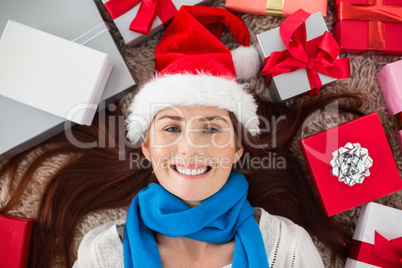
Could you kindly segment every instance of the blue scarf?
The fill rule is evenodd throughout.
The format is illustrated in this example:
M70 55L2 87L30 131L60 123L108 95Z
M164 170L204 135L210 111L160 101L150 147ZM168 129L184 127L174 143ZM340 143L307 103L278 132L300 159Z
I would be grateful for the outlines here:
M161 261L153 231L159 232L169 237L185 237L200 241L212 243L224 243L230 241L234 236L235 242L234 257L232 267L257 267L262 268L269 267L264 244L259 227L253 216L254 210L246 199L247 195L248 184L244 176L240 173L232 172L226 184L214 195L210 197L197 206L192 208L157 184L152 183L146 188L140 191L134 198L127 214L123 243L124 263L125 267L153 268L162 267Z

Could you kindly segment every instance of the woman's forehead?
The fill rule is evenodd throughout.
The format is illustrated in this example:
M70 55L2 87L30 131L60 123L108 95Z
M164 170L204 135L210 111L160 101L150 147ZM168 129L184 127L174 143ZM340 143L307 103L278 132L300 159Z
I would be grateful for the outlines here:
M220 116L221 117L225 117L229 116L228 110L216 107L197 105L191 106L174 106L165 108L161 110L156 114L155 119L157 120L163 117L169 116L174 117L179 117L185 119L192 117L205 117L207 118Z

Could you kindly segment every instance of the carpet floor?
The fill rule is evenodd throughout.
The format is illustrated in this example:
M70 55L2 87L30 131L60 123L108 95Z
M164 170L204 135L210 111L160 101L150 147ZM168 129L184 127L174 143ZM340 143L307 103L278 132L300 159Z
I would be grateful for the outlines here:
M366 99L361 108L363 113L378 112L400 173L402 169L402 154L392 129L391 122L375 75L384 65L402 59L398 57L389 57L370 54L363 55L339 55L343 57L349 57L351 65L351 79L338 80L326 85L320 90L320 94L341 93L362 93ZM140 86L152 78L154 70L154 49L163 33L162 31L151 38L133 47L126 46L120 34L99 0L96 0L98 5L105 20L109 25L113 36L136 82L138 87L121 99L118 103L125 112L128 105ZM42 190L48 179L54 171L67 162L70 156L63 155L40 167L28 186L20 204L12 210L11 214L28 217L35 217ZM355 117L347 114L330 113L322 113L318 116L309 118L292 143L291 150L299 159L306 173L309 173L298 143L300 138L329 128L350 120ZM86 216L77 228L74 245L77 249L84 234L94 227L111 220L125 217L125 210L121 208L96 212ZM279 26L284 18L277 17L237 13L244 20L250 31L252 44L256 42L256 35ZM324 261L326 267L340 268L344 266L345 258L337 259L335 263L331 263L329 250L318 241L314 241ZM402 209L402 190L379 199L374 202ZM360 206L334 216L345 222L350 222L355 226L360 210ZM262 77L258 76L249 81L249 87L259 94L267 96L267 89ZM32 151L26 153L26 162L21 163L21 169L29 163L31 159L44 152L46 147L40 145ZM328 13L325 19L329 30L332 34L332 26L334 19L334 10L332 0L328 4ZM8 177L0 178L0 202L5 202L7 198L7 185ZM221 41L230 49L234 48L238 45L228 32L223 34ZM224 0L216 0L211 5L224 8ZM286 105L292 105L293 100L286 101ZM307 101L309 97L301 96L303 98Z

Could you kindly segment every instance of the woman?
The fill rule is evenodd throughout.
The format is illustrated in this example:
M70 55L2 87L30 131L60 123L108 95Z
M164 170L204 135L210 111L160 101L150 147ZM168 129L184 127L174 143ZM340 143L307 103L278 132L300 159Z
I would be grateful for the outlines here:
M221 25L226 25L250 56L254 51L249 46L248 30L239 18L222 9L205 7L182 7L160 41L155 51L155 65L158 73L155 79L143 86L131 105L128 121L128 136L133 144L141 143L142 153L151 163L157 182L140 192L133 200L127 214L122 244L118 245L118 225L101 227L87 235L79 251L76 267L89 267L98 262L99 267L112 265L101 262L97 256L105 256L105 260L124 260L124 267L224 267L232 264L236 267L269 267L268 263L282 267L324 267L320 257L306 231L288 220L272 216L262 209L254 210L246 199L248 184L243 174L232 172L232 168L242 157L247 141L244 137L255 136L261 133L255 100L236 80L236 70L232 63L232 55L212 33L219 36L222 31ZM110 249L106 244L117 245ZM248 142L249 147L258 145ZM93 260L87 260L92 254Z
M180 10L166 31L155 51L155 68L158 73L155 79L145 85L136 96L130 107L128 122L128 136L133 144L122 157L118 148L107 146L90 150L75 147L65 142L36 160L26 172L11 198L0 212L5 213L17 203L30 176L45 158L56 154L77 152L77 159L59 171L51 180L45 191L34 228L31 267L51 267L54 259L59 260L67 267L71 266L74 259L71 248L74 231L79 221L88 213L96 210L129 206L126 221L112 222L94 229L86 235L80 246L75 267L87 267L100 262L105 267L123 266L175 267L180 266L225 267L231 264L235 267L323 267L322 262L307 232L295 223L301 225L332 249L335 255L344 256L349 238L344 228L332 219L325 216L310 183L289 150L290 141L307 116L340 96L328 96L307 104L297 103L294 109L258 100L241 85L237 83L236 76L246 79L250 76L241 72L231 54L219 41L223 26L227 26L242 47L249 46L248 30L240 19L222 9L202 7L185 7ZM272 152L286 164L279 167L253 166L254 160L261 160ZM77 127L76 139L89 142L99 130ZM152 169L133 165L129 156L134 154L151 161ZM4 170L16 174L18 157L5 164ZM275 126L263 119L275 117L287 120L274 120ZM100 130L113 132L104 125L99 122ZM233 171L232 166L237 167L244 175ZM103 136L107 142L112 134ZM116 156L123 160L116 162Z
M131 267L129 263L132 258L135 267L136 259L143 257L144 263L138 263L139 267L146 264L150 267L175 267L229 267L233 260L233 267L268 267L267 256L271 267L323 267L323 263L309 235L303 228L284 218L271 215L261 208L253 209L246 200L248 184L243 175L231 171L232 167L241 157L244 151L243 146L238 146L235 128L227 110L206 106L175 106L161 110L155 115L142 148L144 155L152 164L152 168L160 186L153 185L138 194L129 209L123 242L119 238L122 222L109 223L97 228L86 235L80 247L75 267L123 267L123 251L125 267ZM144 224L139 229L143 233L139 234L129 228L132 219L138 223L138 209L143 217ZM142 241L149 227L155 238ZM155 254L148 254L152 243L156 243ZM238 260L242 254L241 245L245 248L245 259ZM158 213L167 209L170 213ZM146 249L140 250L143 245Z

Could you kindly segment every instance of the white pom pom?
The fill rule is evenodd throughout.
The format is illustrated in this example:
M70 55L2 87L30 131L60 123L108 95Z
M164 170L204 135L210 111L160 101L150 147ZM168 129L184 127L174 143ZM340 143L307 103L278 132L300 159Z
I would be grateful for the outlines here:
M261 64L258 53L254 46L245 47L247 46L240 46L235 49L231 51L232 56L236 72L237 78L240 80L247 80L251 78L255 77L260 70Z

